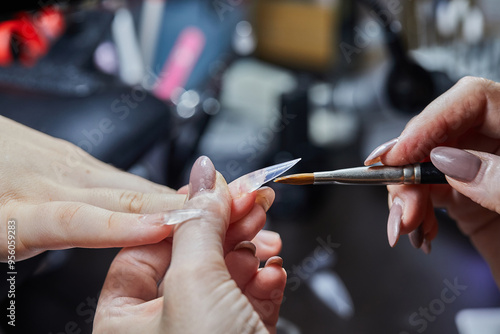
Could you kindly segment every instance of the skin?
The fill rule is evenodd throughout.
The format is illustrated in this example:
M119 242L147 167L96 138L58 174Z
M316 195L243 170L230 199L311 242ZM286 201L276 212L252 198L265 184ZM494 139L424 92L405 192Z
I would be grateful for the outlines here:
M461 231L470 238L472 242L489 264L496 282L500 287L500 245L498 241L500 234L500 84L480 78L465 77L447 92L435 100L408 124L402 133L396 145L376 159L386 165L401 165L419 162L428 158L435 147L444 146L465 149L481 160L480 168L474 179L466 182L446 176L450 185L388 186L390 207L395 199L399 198L403 203L401 234L406 234L417 229L421 224L426 239L430 241L436 236L438 228L433 207L446 208L450 216L455 219Z
M158 224L154 214L182 208L186 200L186 189L176 191L122 171L95 159L79 148L65 141L51 137L0 116L0 142L3 152L0 167L0 245L7 245L8 239L7 230L8 220L16 219L16 260L28 259L46 250L65 249L75 247L93 248L126 247L157 243L173 234L173 227ZM225 249L231 249L241 241L254 239L259 257L266 259L278 253L281 247L281 240L277 234L261 230L265 223L266 212L274 200L274 192L269 188L264 188L250 194L232 194L230 228L226 240ZM8 261L7 247L0 247L0 261Z
M275 333L279 310L287 275L276 258L269 260L264 267L259 269L259 261L248 247L224 251L224 240L230 227L231 195L223 177L217 172L214 186L207 190L193 194L183 207L202 209L206 212L203 217L178 225L173 240L165 240L157 244L123 249L113 261L102 290L94 322L94 333L214 333Z

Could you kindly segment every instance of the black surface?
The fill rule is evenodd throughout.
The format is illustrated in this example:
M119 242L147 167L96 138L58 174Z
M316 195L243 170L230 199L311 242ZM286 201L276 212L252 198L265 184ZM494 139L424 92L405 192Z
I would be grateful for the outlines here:
M421 183L424 184L446 184L448 183L444 174L437 169L431 162L428 162L420 164L421 172Z

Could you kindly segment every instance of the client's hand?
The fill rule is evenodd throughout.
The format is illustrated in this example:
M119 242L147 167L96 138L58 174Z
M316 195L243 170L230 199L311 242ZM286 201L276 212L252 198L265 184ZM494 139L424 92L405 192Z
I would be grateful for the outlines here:
M15 237L15 252L16 260L26 259L47 250L81 247L91 248L122 247L156 243L172 234L172 227L162 224L165 211L181 208L186 200L186 195L131 174L119 170L94 158L76 146L65 141L56 139L0 116L0 141L2 145L2 156L0 166L0 245L8 245L9 238ZM241 195L237 193L232 204L231 230L228 234L227 248L232 248L238 241L251 239L261 230L265 222L265 211L272 203L275 193L267 187L251 194ZM281 246L280 236L273 232L261 231L254 241L259 244L260 256L266 258L278 253ZM8 247L0 247L0 262L8 259Z
M230 220L231 196L223 177L216 171L208 158L202 156L195 164L191 173L189 199L183 208L190 209L201 209L205 212L201 217L177 226L172 241L165 240L153 245L122 249L112 263L101 294L94 322L94 333L118 332L123 333L262 333L274 332L287 275L281 266L281 259L277 257L270 258L263 269L258 269L259 261L255 256L255 249L250 242L242 242L228 252L224 251L224 243Z

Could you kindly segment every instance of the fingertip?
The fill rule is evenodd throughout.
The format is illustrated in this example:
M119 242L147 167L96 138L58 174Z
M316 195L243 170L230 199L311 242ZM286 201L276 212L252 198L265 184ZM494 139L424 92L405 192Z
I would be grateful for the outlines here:
M258 194L255 192L242 194L237 197L233 197L231 205L231 222L235 222L241 219L249 213L252 209L256 200L257 195ZM231 192L231 188L230 189Z
M177 190L178 195L179 194L183 194L187 195L188 193L189 186L187 185L185 185L183 186Z
M394 198L399 198L401 201L400 205L403 207L400 230L400 234L408 234L419 226L426 216L427 208L427 203L429 200L429 187L425 185L406 185L402 186L398 186L397 190L391 192Z
M236 245L233 250L228 253L225 258L225 263L232 278L241 290L244 290L245 286L254 276L257 272L260 260L255 255L256 250L254 244L249 241L243 241Z
M261 188L256 191L256 197L255 202L263 208L265 212L267 212L273 203L275 198L275 193L273 189L269 187L266 186Z

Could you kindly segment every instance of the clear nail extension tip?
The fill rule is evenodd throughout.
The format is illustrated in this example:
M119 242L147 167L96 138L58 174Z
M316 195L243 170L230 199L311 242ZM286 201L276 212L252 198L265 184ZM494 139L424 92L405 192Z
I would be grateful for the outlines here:
M174 225L188 221L196 218L200 218L204 215L204 210L198 209L181 209L177 210L172 210L165 213L163 219L163 225Z
M250 193L260 188L264 184L272 180L286 172L302 159L298 158L299 159L292 160L271 166L260 169L250 173L246 174L235 180L230 184L231 188L237 189L239 194L246 193Z

